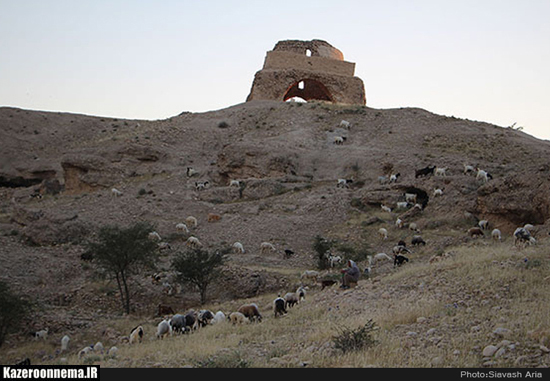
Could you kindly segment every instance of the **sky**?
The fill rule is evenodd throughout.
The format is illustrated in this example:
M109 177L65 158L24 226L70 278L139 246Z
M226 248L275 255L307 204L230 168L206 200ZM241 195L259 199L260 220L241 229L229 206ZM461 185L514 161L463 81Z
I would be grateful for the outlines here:
M418 107L437 114L491 123L502 127L515 126L540 139L550 139L550 0L331 0L256 1L232 0L149 0L0 0L0 105L34 110L57 111L109 117L156 120L169 118L184 111L203 112L222 109L244 102L251 88L254 74L262 68L266 53L280 40L325 40L343 52L345 60L356 63L355 75L364 81L368 106L379 109Z

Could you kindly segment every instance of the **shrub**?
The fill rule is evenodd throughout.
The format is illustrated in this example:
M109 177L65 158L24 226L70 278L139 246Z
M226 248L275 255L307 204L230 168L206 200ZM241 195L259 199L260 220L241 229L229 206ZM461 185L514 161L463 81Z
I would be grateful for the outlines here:
M229 126L229 125L226 121L222 121L218 123L218 128L222 128L222 129L230 127Z
M318 268L322 270L330 268L330 264L327 257L326 253L332 248L333 242L328 240L323 237L318 235L314 238L313 249L317 252L318 262Z
M339 350L345 353L351 351L361 350L372 347L378 343L372 336L373 332L378 329L375 323L370 319L366 324L355 329L345 328L338 329L340 334L333 336L334 347Z

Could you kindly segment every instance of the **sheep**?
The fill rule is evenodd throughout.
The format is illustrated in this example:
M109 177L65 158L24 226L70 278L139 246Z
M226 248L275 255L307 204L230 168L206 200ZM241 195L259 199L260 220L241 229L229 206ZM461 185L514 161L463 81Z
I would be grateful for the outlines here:
M401 175L400 173L398 173L390 175L389 179L389 183L393 183L397 182L398 177L402 176Z
M186 319L184 315L180 314L176 314L169 320L169 324L170 326L172 331L176 333L182 333L185 331L186 323Z
M488 179L493 179L492 175L487 172L487 171L479 169L477 169L476 180L481 180L486 183L490 180Z
M197 175L197 171L191 167L187 167L186 170L186 175L189 177L191 177L195 175L196 173Z
M526 224L525 224L523 228L527 230L531 233L533 229L534 230L535 229L534 225L528 223Z
M216 222L221 220L221 215L213 213L208 213L207 218L207 222L211 223Z
M392 253L393 251L394 256L399 254L406 253L411 253L411 252L406 246L402 245L397 245L392 248Z
M123 195L123 194L124 193L119 190L115 188L113 188L112 187L111 192L114 197L119 197Z
M339 125L342 128L350 129L351 125L352 124L348 121L344 120L342 120Z
M477 227L473 227L468 230L468 235L473 238L482 237L484 236L483 230L481 228Z
M417 194L415 193L405 193L405 199L406 201L414 204L415 203L416 203L417 198Z
M239 242L235 242L232 246L233 250L235 253L239 253L244 254L245 252L244 246Z
M306 280L313 280L315 284L316 282L317 284L319 274L320 273L314 270L305 270L301 275L300 279L303 281Z
M94 350L92 345L89 345L80 350L78 355L79 359L87 355Z
M300 302L305 300L306 291L307 287L299 286L296 292L298 294Z
M65 335L61 340L61 352L67 351L68 350L68 346L70 341L70 337L67 335Z
M189 216L185 219L185 223L189 226L193 227L197 227L198 223L197 219L193 216Z
M410 223L408 227L409 229L409 230L413 231L418 232L419 230L416 223L412 222L413 223Z
M383 185L389 182L389 178L386 176L380 176L379 175L378 180L381 185Z
M412 237L412 241L411 243L413 246L424 245L425 247L426 243L422 238L420 235L416 235Z
M160 242L157 244L159 251L170 250L172 249L170 244L167 242Z
M342 145L347 138L348 137L342 136L335 136L333 142L334 144L338 145Z
M186 242L186 245L193 248L197 248L202 247L202 243L200 241L197 237L192 236L188 238Z
M170 306L160 304L159 303L158 308L157 316L174 315L174 311L173 310Z
M437 176L446 176L446 172L448 168L446 167L436 167L434 171L434 175Z
M337 182L337 187L340 188L349 188L349 184L352 183L353 183L353 179L338 179Z
M225 322L226 318L226 315L221 311L217 311L212 321L211 320L211 324L217 324Z
M478 225L481 229L486 230L488 230L489 226L489 221L487 220L480 220L478 223Z
M189 233L189 230L186 224L184 223L179 223L175 225L177 231L185 233Z
M391 213L392 211L393 210L389 207L383 204L381 204L381 209L386 212Z
M464 164L464 172L463 172L465 175L470 173L474 173L475 172L475 168L471 165Z
M38 331L34 333L35 340L41 339L46 340L47 338L49 329L47 328L44 329L39 331Z
M281 298L280 295L273 301L274 318L275 317L276 318L283 315L287 313L286 304L286 303L285 299Z
M240 325L246 323L250 321L245 317L245 315L239 312L232 312L229 316L228 318L230 322L234 325L238 324Z
M401 254L396 254L394 258L394 267L397 266L401 266L404 262L408 262L409 260L408 258Z
M404 224L404 222L399 218L398 217L395 223L395 226L400 229L403 228Z
M144 333L143 327L140 325L131 330L129 341L130 344L137 343L141 343L143 339Z
M209 181L202 181L198 182L195 182L195 187L197 191L201 191L205 189L209 185Z
M234 180L230 180L229 186L231 187L235 187L239 188L240 187L240 183L239 180L238 180L232 179Z
M496 241L501 241L502 237L501 231L498 229L496 228L492 230L491 235L493 240Z
M197 329L199 324L198 321L198 315L196 311L192 310L189 310L184 316L185 322L184 327L186 332L189 331L193 331Z
M262 242L260 246L261 255L262 254L264 254L268 252L268 251L275 252L276 252L276 249L274 245L268 242Z
M197 320L198 322L198 327L204 327L210 324L212 324L212 322L214 318L214 314L209 310L200 310L198 314Z
M337 263L341 263L342 259L340 256L336 256L330 255L328 258L331 268L333 268Z
M337 283L333 280L322 280L321 283L321 290L322 290L327 287L329 287Z
M384 260L392 261L391 260L393 259L385 253L376 253L378 254L374 255L373 260L374 263Z
M289 292L285 294L284 299L288 307L292 307L297 304L299 303L299 297L297 293L295 292Z
M97 342L96 344L92 346L94 352L102 354L104 353L104 347L102 343L103 342Z
M407 201L403 201L405 202L397 202L396 205L396 209L408 209L410 205L411 204Z
M170 324L170 320L166 319L162 321L157 325L157 331L156 335L157 339L161 339L161 340L168 335L172 336L172 327Z
M149 239L155 241L162 241L161 237L158 232L154 231L153 231L149 233L148 236Z
M380 228L378 231L378 235L384 240L388 239L388 232L386 228Z
M516 245L519 243L526 243L530 245L536 244L536 240L531 234L528 229L527 229L523 227L520 227L515 230L513 234L514 238L514 244Z
M439 188L435 188L433 192L433 196L435 197L442 196L443 194L443 189Z
M254 303L249 303L251 304L247 304L240 306L236 311L241 313L247 318L251 321L256 321L260 322L262 319L262 315L260 314L258 306Z
M415 178L428 176L429 174L433 174L436 167L434 166L428 166L426 167L415 171Z
M115 358L117 356L118 352L118 348L115 346L114 346L110 348L107 355L110 358Z

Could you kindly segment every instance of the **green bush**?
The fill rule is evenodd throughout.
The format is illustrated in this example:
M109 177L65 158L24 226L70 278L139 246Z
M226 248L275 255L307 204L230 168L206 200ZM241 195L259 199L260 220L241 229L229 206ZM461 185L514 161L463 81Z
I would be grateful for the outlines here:
M378 329L375 323L370 319L366 324L355 329L347 328L343 328L339 329L339 334L333 337L334 348L340 350L345 353L347 352L360 350L372 347L378 343L372 336L373 332Z

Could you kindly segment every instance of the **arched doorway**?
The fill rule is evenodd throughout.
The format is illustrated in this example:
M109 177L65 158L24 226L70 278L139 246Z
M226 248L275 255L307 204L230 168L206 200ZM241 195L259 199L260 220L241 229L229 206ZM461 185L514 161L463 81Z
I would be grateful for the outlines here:
M316 80L312 79L301 79L292 84L287 90L283 97L283 101L286 101L291 98L298 97L303 99L307 101L314 100L321 100L326 101L333 102L333 99L328 89L320 82Z

